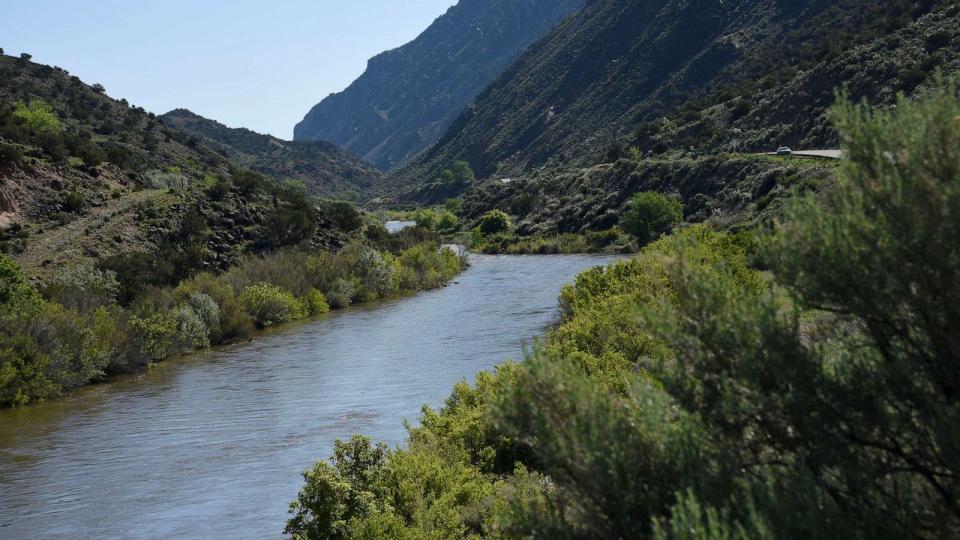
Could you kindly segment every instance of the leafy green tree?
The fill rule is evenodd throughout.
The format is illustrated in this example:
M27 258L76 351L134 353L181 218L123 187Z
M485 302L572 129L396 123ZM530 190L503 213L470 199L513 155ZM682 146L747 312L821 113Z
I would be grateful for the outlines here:
M642 192L635 195L621 218L620 225L623 230L635 238L641 245L645 245L655 240L661 235L668 232L683 220L683 213L682 204L678 199L654 192Z
M509 231L512 225L509 216L504 212L500 210L491 210L482 217L478 226L478 230L483 234L488 235L500 233Z
M463 203L461 199L453 198L445 200L444 204L445 209L452 213L457 214L462 208Z
M36 133L61 133L65 128L54 112L52 106L43 101L35 98L29 105L19 101L15 106L14 116L21 121L26 128Z
M475 174L468 162L460 160L453 162L449 169L444 170L438 179L439 184L452 185L462 186L470 184L474 182L476 178Z
M269 213L265 221L265 228L262 243L269 247L276 248L298 244L310 240L316 231L317 223L317 210L313 202L300 186L287 185L279 188L278 202L274 209Z
M331 462L319 462L304 474L305 484L297 499L291 506L291 511L294 515L288 522L285 532L298 539L342 539L353 538L351 527L356 519L370 516L376 512L376 492L380 489L381 478L384 473L383 466L389 449L383 444L372 445L369 438L357 436L346 442L336 441Z
M337 201L330 204L328 210L330 218L339 225L344 231L349 232L355 231L359 229L363 226L363 217L353 204L345 201Z
M453 181L458 184L463 185L469 184L474 182L476 178L475 174L468 162L460 160L454 162L450 170L453 175Z
M414 220L419 228L420 227L431 230L436 229L437 221L438 217L437 212L430 208L420 209L415 215Z

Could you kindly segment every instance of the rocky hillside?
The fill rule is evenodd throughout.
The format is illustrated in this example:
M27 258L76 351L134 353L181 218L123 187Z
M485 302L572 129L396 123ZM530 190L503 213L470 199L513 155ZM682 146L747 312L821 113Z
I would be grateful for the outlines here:
M831 147L838 141L824 113L834 101L834 89L846 84L853 98L865 98L881 104L891 103L897 92L912 93L938 69L957 70L960 44L957 6L941 0L734 0L724 2L680 0L594 0L534 45L469 106L438 143L388 179L381 191L408 200L429 200L436 193L451 194L430 185L456 160L468 161L480 179L521 175L546 166L589 166L616 159L633 145L643 154L662 155L688 152L707 154L723 151L756 152L785 144L797 147Z
M82 261L138 268L142 284L174 282L200 269L221 270L242 254L306 241L321 246L339 245L356 220L340 205L311 200L305 194L238 166L199 138L162 124L153 114L108 96L100 85L90 86L60 68L32 63L28 57L16 58L0 55L0 251L12 255L30 275L39 276Z
M180 130L200 138L204 143L236 163L283 181L291 179L304 182L308 194L339 199L360 200L382 175L373 165L353 157L332 143L316 141L286 141L267 135L260 134L244 128L235 129L195 114L185 109L177 109L159 117L165 126Z
M468 103L487 86L530 45L583 4L585 0L461 0L413 42L371 59L366 72L345 91L329 96L311 110L295 130L295 140L325 140L333 142L385 170L392 169L437 140Z

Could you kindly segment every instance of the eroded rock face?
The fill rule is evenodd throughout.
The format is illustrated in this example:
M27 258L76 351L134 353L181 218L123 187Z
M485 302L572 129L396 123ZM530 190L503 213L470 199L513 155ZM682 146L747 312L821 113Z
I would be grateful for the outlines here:
M579 0L461 0L414 41L400 48L386 52L371 59L366 72L345 91L329 96L311 110L295 129L295 140L324 140L332 142L386 170L393 169L437 140L468 104L532 44L586 2Z

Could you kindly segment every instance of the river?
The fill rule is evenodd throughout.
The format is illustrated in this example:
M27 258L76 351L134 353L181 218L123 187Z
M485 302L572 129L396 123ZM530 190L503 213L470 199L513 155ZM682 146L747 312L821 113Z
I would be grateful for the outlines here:
M18 410L0 410L0 539L45 538L281 538L289 504L301 485L300 473L318 459L329 457L334 441L358 432L397 446L404 441L403 419L418 420L421 404L440 405L455 383L507 359L521 359L523 348L556 318L557 292L580 271L613 260L603 256L471 256L471 267L449 287L371 306L338 311L325 319L284 328L249 342L165 362L144 375L84 389L64 399Z

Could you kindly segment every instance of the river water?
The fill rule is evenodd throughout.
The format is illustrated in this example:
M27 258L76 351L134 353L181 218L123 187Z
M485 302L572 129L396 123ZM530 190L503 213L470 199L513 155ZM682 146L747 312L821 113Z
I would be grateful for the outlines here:
M422 403L439 406L456 382L508 359L521 359L523 347L557 317L556 300L560 288L582 270L613 260L602 256L552 256L532 257L471 255L471 267L448 287L373 306L339 311L324 319L281 329L250 342L166 362L142 376L88 388L61 400L19 410L0 410L0 539L51 538L281 538L289 504L301 485L300 473L318 459L329 457L334 441L358 432L397 446L404 441L403 419L417 420Z

